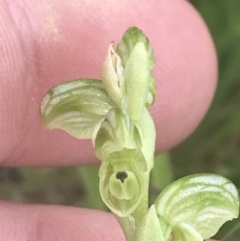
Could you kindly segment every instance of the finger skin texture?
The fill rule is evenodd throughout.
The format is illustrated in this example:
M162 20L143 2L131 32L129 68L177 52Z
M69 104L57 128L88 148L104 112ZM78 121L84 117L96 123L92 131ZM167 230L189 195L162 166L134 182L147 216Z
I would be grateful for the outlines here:
M78 140L59 130L50 131L45 129L41 122L39 115L39 106L44 95L53 86L64 81L81 77L100 78L101 66L106 56L109 43L114 40L118 42L126 29L131 26L136 26L143 30L151 41L156 57L156 65L154 69L154 74L157 84L157 99L152 111L157 128L157 152L166 150L176 145L188 136L197 126L209 107L215 89L217 76L217 65L215 50L209 33L202 19L196 11L187 1L179 0L174 1L160 0L124 0L120 1L74 0L69 1L57 0L42 1L2 0L0 4L0 53L0 159L1 165L10 166L41 166L72 165L98 162L94 155L91 140Z
M69 207L69 208L57 206L29 205L8 203L1 201L0 204L0 226L1 240L6 241L68 241L66 240L75 241L124 241L126 240L122 231L116 220L112 214L92 210Z
M1 214L0 221L0 226L1 240L6 241L68 241L66 240L75 241L119 241L125 241L124 235L114 216L111 214L98 211L76 208L53 206L30 205L16 204L0 202L0 210Z

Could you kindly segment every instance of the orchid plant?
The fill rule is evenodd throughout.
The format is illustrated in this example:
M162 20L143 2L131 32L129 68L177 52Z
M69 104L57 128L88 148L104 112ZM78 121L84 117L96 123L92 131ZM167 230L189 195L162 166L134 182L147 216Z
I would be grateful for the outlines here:
M41 103L41 115L44 125L50 129L59 128L80 139L91 139L97 156L101 161L99 173L100 194L107 207L113 212L120 224L128 241L167 241L171 235L173 241L200 241L212 237L225 222L239 216L239 198L237 189L227 178L214 174L195 174L184 177L170 184L158 197L155 203L148 209L148 193L150 172L154 165L154 156L156 133L154 123L149 111L155 100L156 90L155 82L152 72L155 62L153 50L148 39L142 31L136 27L131 27L125 33L116 47L114 43L110 44L102 69L101 80L91 79L78 79L60 84L48 91Z

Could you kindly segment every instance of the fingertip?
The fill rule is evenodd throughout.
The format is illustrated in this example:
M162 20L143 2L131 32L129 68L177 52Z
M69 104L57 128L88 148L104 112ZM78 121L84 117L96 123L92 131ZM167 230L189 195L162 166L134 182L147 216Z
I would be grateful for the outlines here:
M153 45L155 52L157 62L154 72L157 84L157 99L151 111L157 128L157 152L166 151L180 143L190 135L197 127L207 112L213 98L216 87L218 74L217 73L217 57L213 41L205 23L198 12L186 1L179 1L173 7L170 2L166 3L171 11L163 12L164 24L159 22L159 39L153 38Z
M100 77L100 69L107 51L108 44L113 40L118 41L127 28L134 25L142 29L149 38L153 46L157 61L154 72L157 85L157 99L152 111L157 128L157 151L163 151L176 145L188 136L196 127L205 114L212 99L216 84L217 72L216 56L211 38L205 24L197 12L187 1L179 0L174 2L162 0L142 1L140 5L138 0L105 2L98 5L95 0L66 2L52 0L47 3L32 1L28 2L16 1L11 2L11 14L3 8L1 12L6 13L4 23L10 23L7 29L8 37L3 39L7 53L16 53L10 57L6 55L3 59L4 65L0 66L1 70L0 80L1 84L0 107L1 114L0 137L0 159L2 164L14 166L33 165L38 166L71 165L98 162L94 155L91 141L78 140L58 130L50 131L46 130L40 120L39 111L41 100L48 89L61 82L74 78L84 77L95 78ZM15 23L10 15L14 16Z
M0 222L0 226L1 240L8 241L13 241L32 240L36 241L45 240L51 240L62 241L66 240L77 241L81 240L88 241L104 241L108 240L125 241L123 233L120 227L112 214L101 212L102 211L84 209L69 207L34 205L12 204L14 203L1 202L0 209L1 213Z

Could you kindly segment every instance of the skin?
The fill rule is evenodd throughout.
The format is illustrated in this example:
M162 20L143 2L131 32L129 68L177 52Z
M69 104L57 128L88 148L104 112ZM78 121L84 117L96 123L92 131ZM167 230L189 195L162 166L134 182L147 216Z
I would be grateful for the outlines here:
M217 81L217 61L213 43L206 27L196 10L184 0L169 1L165 0L143 0L139 5L139 0L123 1L71 0L72 1L55 0L43 1L1 0L0 5L1 27L0 48L0 165L16 167L25 166L64 166L99 163L93 153L92 145L90 140L78 140L59 130L49 131L44 128L39 117L39 106L42 98L49 88L64 81L81 77L100 78L101 65L106 56L109 42L113 40L119 41L124 31L129 27L135 25L142 29L149 38L154 49L157 62L154 71L154 75L157 82L157 99L152 111L157 130L157 152L168 150L182 141L196 128L206 112L212 100ZM106 240L125 241L123 234L113 215L97 211L68 207L14 204L6 201L0 201L0 231L2 240L7 241L76 240L94 241Z

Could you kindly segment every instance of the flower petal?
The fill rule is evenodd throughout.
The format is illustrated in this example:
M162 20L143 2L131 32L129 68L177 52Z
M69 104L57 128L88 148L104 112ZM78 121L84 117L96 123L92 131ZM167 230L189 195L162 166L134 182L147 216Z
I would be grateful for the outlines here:
M101 122L110 109L115 105L106 92L101 81L88 79L78 79L72 81L66 82L53 87L44 97L41 104L41 116L45 126L50 129L61 129L73 136L80 139L87 139L92 137L93 130L99 122Z
M225 222L238 217L239 211L239 201L238 192L235 186L227 179L221 176L214 174L194 174L180 179L169 185L159 196L156 201L156 205L157 213L173 226L180 227L184 223L188 224L193 228L201 235L202 239L206 239L211 237L216 234L219 229Z
M108 54L103 64L101 77L102 75L102 82L105 87L106 90L109 95L119 106L120 104L123 96L125 92L124 77L124 70L122 66L120 57L117 54L114 49L114 47L113 43L111 43L108 50Z

